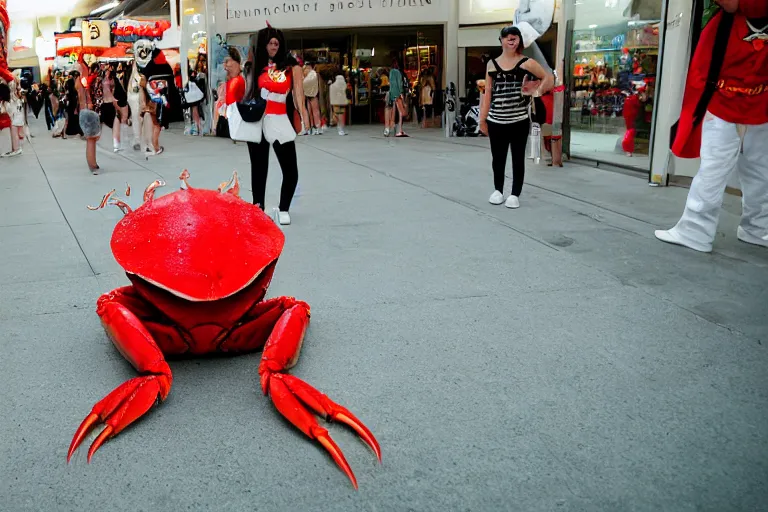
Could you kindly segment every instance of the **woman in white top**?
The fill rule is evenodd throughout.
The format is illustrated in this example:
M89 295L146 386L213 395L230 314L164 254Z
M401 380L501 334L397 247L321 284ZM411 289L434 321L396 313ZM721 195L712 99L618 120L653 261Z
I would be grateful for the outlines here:
M310 122L313 126L311 134L316 135L321 134L321 121L319 101L318 97L319 93L319 77L315 70L315 62L310 62L305 68L305 74L303 82L304 93L307 100L310 117Z
M12 122L11 133L12 151L3 156L13 156L22 154L22 143L24 139L25 113L25 105L23 99L20 94L20 83L17 79L8 83L10 91L10 100L7 106L8 113L11 117Z
M334 82L330 86L330 102L333 108L334 113L338 120L338 133L342 136L346 135L344 129L346 110L349 101L347 97L347 84L344 77L339 70Z

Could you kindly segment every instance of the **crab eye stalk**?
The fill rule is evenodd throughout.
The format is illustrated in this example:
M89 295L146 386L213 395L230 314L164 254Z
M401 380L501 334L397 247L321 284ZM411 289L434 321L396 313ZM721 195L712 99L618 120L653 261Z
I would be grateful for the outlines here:
M126 203L118 198L112 198L112 199L109 204L114 205L119 207L123 213L127 215L133 211L131 207Z
M115 196L116 189L113 189L104 195L99 205L95 207L88 205L87 208L93 211L98 210L103 208L107 205L114 205L119 207L124 214L128 214L132 212L132 208L126 203L120 199Z
M161 179L154 181L146 187L143 196L143 201L146 202L152 201L154 198L155 190L160 187L167 185L165 181Z
M221 183L218 188L218 191L222 193L228 193L233 195L237 197L240 197L239 193L240 191L239 179L238 178L237 171L234 171L232 176L229 181Z
M108 203L111 197L112 197L116 190L112 189L111 191L104 195L99 205L99 206L94 207L94 206L87 205L87 208L92 211L95 211L105 207Z
M190 174L187 169L184 169L180 175L179 178L183 183L184 187L181 188L191 189L187 180L189 179L190 175Z

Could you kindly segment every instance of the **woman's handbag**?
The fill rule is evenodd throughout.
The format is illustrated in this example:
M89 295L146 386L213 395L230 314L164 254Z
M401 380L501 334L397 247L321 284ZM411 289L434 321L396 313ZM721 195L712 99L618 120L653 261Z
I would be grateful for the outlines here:
M264 114L266 107L266 100L260 97L257 97L246 102L241 102L233 103L227 106L226 116L228 121L229 135L232 140L258 143L261 142L262 132L261 120Z
M203 93L196 83L190 80L187 85L183 92L184 100L187 105L192 105L199 102L203 100L204 96Z
M532 100L530 113L531 123L526 151L526 158L533 160L537 165L540 161L541 157L541 126L538 120L541 115L537 115L537 106L536 102ZM538 107L540 111L542 107Z
M541 157L541 128L539 124L534 122L531 125L528 138L527 151L527 158L533 160L537 165L540 161Z

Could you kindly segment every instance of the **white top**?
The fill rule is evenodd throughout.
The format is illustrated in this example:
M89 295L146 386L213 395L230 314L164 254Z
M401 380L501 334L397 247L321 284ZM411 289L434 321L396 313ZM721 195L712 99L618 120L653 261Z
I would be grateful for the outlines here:
M345 106L349 103L346 95L347 85L343 76L341 75L337 75L335 81L331 84L329 89L330 93L330 103L334 106Z
M306 77L303 80L303 85L304 93L307 98L313 98L318 96L319 90L319 83L317 74L315 70L310 70Z

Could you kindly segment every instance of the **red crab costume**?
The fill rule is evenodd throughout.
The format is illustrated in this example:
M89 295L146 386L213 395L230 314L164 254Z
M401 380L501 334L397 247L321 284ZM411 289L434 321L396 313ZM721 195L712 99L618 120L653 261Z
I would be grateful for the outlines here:
M235 355L262 350L258 372L263 393L270 396L278 411L311 439L321 444L357 488L355 477L341 450L311 413L351 426L381 460L380 446L368 428L349 411L302 380L286 372L297 362L310 315L309 305L290 296L264 299L284 244L284 234L259 207L240 199L237 174L217 191L189 187L185 170L180 177L185 188L155 199L155 189L166 184L158 179L144 191L144 202L135 211L109 191L95 210L110 204L120 207L126 215L115 227L111 242L113 254L133 284L104 294L97 300L97 313L111 342L141 375L123 383L96 404L74 434L67 456L68 461L90 431L101 423L105 426L88 450L88 462L98 448L167 397L174 379L166 358L222 353Z
M10 28L10 21L6 5L6 0L0 0L0 80L10 83L15 78L8 68L8 35Z
M768 122L768 0L720 0L723 7L704 28L689 69L678 130L672 148L672 153L681 158L701 158L701 165L691 185L684 212L676 226L667 231L656 231L656 237L663 241L685 246L703 252L711 252L726 184L732 171L738 168L743 198L743 214L736 234L741 241L768 247ZM725 52L710 100L705 102L710 63L718 61L714 56L718 51ZM733 16L730 29L719 32L719 28L727 29L727 16Z

